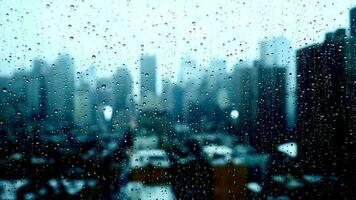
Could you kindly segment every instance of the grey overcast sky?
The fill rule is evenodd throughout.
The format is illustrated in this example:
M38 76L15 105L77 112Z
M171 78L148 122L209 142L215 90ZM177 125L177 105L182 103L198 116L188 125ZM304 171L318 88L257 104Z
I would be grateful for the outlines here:
M294 49L320 41L324 38L324 33L342 27L349 28L349 9L356 4L353 0L269 0L227 0L223 1L209 0L63 0L56 1L23 0L0 0L0 74L8 74L19 68L30 68L30 60L36 57L44 58L49 62L53 62L58 52L66 52L71 54L75 59L77 71L81 71L93 64L97 66L98 75L108 75L124 62L137 78L138 62L141 53L156 54L160 74L166 76L175 76L182 56L189 55L196 60L199 65L206 66L209 60L216 58L226 59L229 68L238 60L251 60L258 57L258 42L266 38L283 35L291 41Z

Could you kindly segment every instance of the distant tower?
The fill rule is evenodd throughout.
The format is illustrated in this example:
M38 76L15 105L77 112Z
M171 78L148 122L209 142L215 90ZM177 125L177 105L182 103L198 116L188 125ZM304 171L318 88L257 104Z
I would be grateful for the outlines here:
M166 78L165 77L162 81L162 93L160 97L160 102L162 109L170 113L173 111L174 102L173 95L173 84L170 79Z
M147 98L154 97L157 95L156 90L156 67L157 69L156 62L156 57L151 55L143 55L140 60L140 83L141 81L140 93L142 102L146 101L143 99Z
M295 103L296 73L294 57L294 52L291 46L291 42L283 36L278 36L280 37L275 37L269 40L262 41L260 45L260 64L271 67L274 66L285 67L286 69L285 75L286 81L287 102L286 103L287 120L289 128L295 127L295 111L296 113Z
M257 81L256 72L257 72L256 68L247 64L239 64L234 67L232 78L232 85L233 83L232 91L233 97L232 97L239 115L237 122L237 125L240 138L242 141L247 143L255 137L256 127L257 98Z
M113 94L112 91L113 86L113 82L111 78L108 78L104 77L106 78L101 78L97 80L96 85L97 85L96 92L96 99L95 97L96 103L94 104L94 108L96 112L95 117L96 115L96 123L98 126L98 128L105 132L109 131L110 129L109 128L111 125L112 120L112 116L108 118L105 118L104 111L106 110L110 110L107 108L112 108L113 106L113 102L112 98Z
M342 164L346 158L344 150L345 141L352 143L352 140L347 140L347 122L352 106L348 108L346 88L348 74L346 68L348 63L346 59L346 29L339 29L334 32L326 34L326 40L322 43L302 48L297 51L297 69L298 73L297 84L297 126L298 152L303 169L309 173L337 173L345 169L346 164ZM321 170L319 166L323 166Z
M126 68L118 68L116 73L114 74L113 81L114 81L113 86L113 108L114 112L118 111L123 110L127 107L128 99L128 98L132 91L132 78L130 73L128 69Z
M74 116L74 120L76 125L84 130L86 130L92 125L91 116L92 112L91 114L90 96L91 98L89 91L90 91L90 87L89 83L86 82L81 79L78 87L75 92L74 102L75 104Z
M351 9L350 12L350 34L354 39L356 36L356 7L355 7Z
M32 66L32 70L29 77L29 86L28 90L29 93L28 98L28 102L31 112L30 114L32 119L38 119L36 120L42 119L42 121L45 117L46 113L46 108L47 104L46 99L46 82L45 78L46 76L45 72L47 69L48 65L44 60L36 59L33 62Z
M269 153L273 153L276 145L282 142L286 139L286 75L285 77L286 69L284 66L272 66L256 62L255 65L257 72L258 93L257 110L256 145L259 151Z
M189 56L186 56L181 59L180 67L178 73L178 81L184 84L185 84L190 81L195 81L199 79L201 75L201 71L197 67L196 61Z
M48 77L47 85L48 89L47 95L48 99L48 104L47 111L50 117L50 124L52 124L54 129L68 128L73 125L74 117L74 94L75 90L74 79L74 59L68 54L60 54L55 62L50 69Z
M214 60L210 61L206 76L207 80L207 87L205 92L207 92L208 96L208 100L206 105L209 106L217 105L218 104L217 99L219 91L220 91L226 87L226 82L223 78L227 79L226 70L226 64L225 60L219 59Z

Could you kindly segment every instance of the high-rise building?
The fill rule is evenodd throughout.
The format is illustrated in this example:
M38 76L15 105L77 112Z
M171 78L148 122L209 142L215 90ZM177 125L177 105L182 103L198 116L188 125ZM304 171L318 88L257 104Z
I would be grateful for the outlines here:
M48 64L43 60L39 59L35 59L33 62L32 66L32 70L29 75L28 82L29 87L28 90L29 95L28 96L28 104L30 108L31 113L30 114L31 118L37 120L43 120L45 119L47 102L46 89L46 73L48 69Z
M11 113L11 107L9 106L10 102L10 97L9 86L10 78L8 77L0 77L0 110L1 108L0 117L0 122L1 120L0 127L0 131L2 131L6 132L6 131L9 127L9 121L11 115L12 117L14 113Z
M128 101L128 98L132 91L132 78L130 73L128 69L126 68L118 68L116 73L114 74L113 79L113 108L114 112L126 109Z
M96 91L96 103L94 103L94 107L96 112L95 117L96 115L96 125L97 123L99 129L105 132L109 131L112 124L112 115L110 116L105 116L105 113L111 109L112 109L113 105L113 81L108 77L105 77L98 79L96 83L97 86Z
M347 95L349 102L349 110L350 116L349 129L349 133L355 133L356 131L356 34L348 39L347 54L348 61L347 64L347 90L346 88ZM356 7L351 10L351 16L353 16L353 19L354 23L353 25L355 28L356 24ZM356 134L349 134L350 139L348 140L351 141L356 141Z
M275 152L277 145L284 142L288 138L286 134L287 127L286 112L286 67L284 66L268 65L262 62L255 62L257 78L257 111L256 134L255 141L251 141L251 143L256 145L257 149L262 152L271 153Z
M306 166L313 166L318 167L317 162L321 162L323 159L322 154L314 152L317 150L321 151L320 147L323 147L327 143L324 137L328 134L326 126L324 126L326 123L325 114L327 114L325 110L327 105L326 103L325 80L326 74L324 68L324 59L325 55L322 45L311 45L313 46L306 47L297 51L297 72L298 76L297 81L297 131L299 150L299 156Z
M49 124L51 129L55 129L68 128L73 126L74 118L74 94L75 88L74 81L74 59L68 54L60 54L54 64L50 68L47 81L47 112L49 116Z
M113 79L113 92L112 90L113 96L113 117L112 115L113 120L112 121L116 131L120 131L121 132L125 131L128 126L134 112L132 109L133 109L130 105L130 100L132 92L132 78L129 70L124 66L119 68L118 68L116 73L114 74Z
M97 82L96 69L95 65L91 65L89 68L77 74L80 75L76 78L79 80L75 93L75 120L77 125L85 131L90 131L97 130L98 126L97 122L98 106L99 105L98 100L98 94L101 88L97 87Z
M200 114L199 113L200 111L198 107L202 100L201 97L202 97L200 88L201 86L201 80L189 80L184 86L183 105L184 117L186 122L189 123L195 122L197 121Z
M232 83L233 87L230 87L233 89L232 96L234 107L238 112L238 117L236 121L238 129L238 133L240 140L247 143L255 137L256 131L257 92L256 68L255 67L243 64L239 64L234 67L232 75Z
M180 67L178 73L178 81L184 84L185 84L191 81L197 81L201 75L202 73L203 72L199 69L195 60L189 56L186 56L181 59Z
M92 125L91 118L91 106L90 97L91 99L90 92L90 86L87 82L80 80L79 87L75 89L74 102L75 107L74 110L74 117L75 125L85 132L86 131L87 132L91 126Z
M348 40L348 45L347 56L348 60L347 65L347 87L346 92L348 100L348 107L347 105L348 113L348 131L344 140L345 142L345 152L344 162L344 166L348 166L345 171L346 171L345 176L344 174L346 184L348 188L352 191L356 186L355 182L353 178L354 174L353 166L348 163L356 163L356 150L355 152L356 132L356 7L350 10L351 20L350 18L351 26L350 28L351 32L351 36Z
M209 97L208 98L208 102L207 106L217 105L217 98L219 91L220 91L227 87L227 83L226 85L227 79L226 64L225 60L219 59L215 59L217 60L213 60L209 63L209 67L206 72L208 73L206 74L207 80L207 88L205 88L206 92Z
M30 74L28 71L22 70L21 71L15 72L12 78L10 79L8 88L10 93L10 99L12 108L16 111L16 115L14 116L13 120L18 128L27 126L29 121L31 108L29 106L28 95L29 97L29 84L27 84Z
M144 99L146 99L151 96L155 97L157 95L156 90L156 72L157 68L156 63L156 57L151 55L143 55L140 60L140 85L141 83L140 92L142 102L147 101Z
M172 90L173 108L172 112L174 120L178 120L182 121L184 118L183 102L184 94L184 88L180 85L182 84L174 84Z
M354 38L356 37L356 7L355 7L351 9L350 12L350 36Z
M174 104L173 93L173 84L170 79L164 78L162 81L162 92L160 98L160 103L162 110L164 110L169 113L172 113Z
M269 66L284 66L286 69L286 82L287 86L286 90L287 94L286 108L288 125L291 129L295 127L295 98L296 76L295 61L294 52L291 46L291 42L283 36L279 36L273 38L269 40L262 41L260 45L260 61L262 65Z
M328 174L335 173L339 173L338 169L346 167L341 165L341 160L344 156L342 152L344 148L345 137L347 133L348 121L348 113L346 93L347 72L346 67L347 62L346 57L346 36L345 29L339 29L335 32L326 34L326 38L323 43L304 48L297 51L297 71L298 75L297 82L297 130L299 150L299 156L306 171L314 173L323 173Z

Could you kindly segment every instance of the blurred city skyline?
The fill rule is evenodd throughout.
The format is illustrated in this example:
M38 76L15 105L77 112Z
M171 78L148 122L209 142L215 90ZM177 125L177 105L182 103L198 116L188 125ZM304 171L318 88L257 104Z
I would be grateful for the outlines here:
M83 71L93 65L97 67L97 75L102 76L108 76L114 74L118 66L125 64L132 73L134 81L138 81L139 73L139 59L142 54L150 53L157 56L158 77L169 77L176 81L182 59L190 57L196 61L198 67L206 68L211 60L224 59L228 70L239 61L252 61L258 58L260 42L275 37L282 35L290 41L293 51L301 47L321 41L326 32L342 27L348 27L348 10L356 4L351 1L343 1L336 4L331 1L325 1L321 3L317 1L284 2L280 1L264 2L252 1L246 2L232 1L199 3L198 1L188 1L181 3L166 1L114 1L107 4L97 0L90 3L63 1L58 2L36 1L1 1L0 11L5 16L0 19L0 28L2 38L0 52L2 56L0 63L0 75L8 75L20 68L30 68L32 58L41 58L50 62L54 61L58 53L68 53L74 57L76 71ZM330 16L330 12L338 14Z
M355 161L356 103L356 6L351 9L344 7L352 3L309 2L302 0L295 3L278 0L267 3L229 1L200 5L195 1L174 2L166 1L113 1L110 5L99 1L74 3L26 2L17 6L20 1L13 1L12 7L0 0L1 9L0 36L0 160L0 181L0 199L160 199L164 200L183 199L353 199L356 187L352 165ZM342 15L350 23L338 19Z

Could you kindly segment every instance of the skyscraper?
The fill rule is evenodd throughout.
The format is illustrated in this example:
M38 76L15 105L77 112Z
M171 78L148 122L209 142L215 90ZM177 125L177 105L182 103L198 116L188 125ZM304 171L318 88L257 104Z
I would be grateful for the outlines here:
M202 71L197 67L197 64L195 60L189 56L186 56L181 59L180 67L178 73L178 81L184 84L188 83L190 81L197 81L201 75Z
M96 102L94 105L96 112L96 119L97 117L96 124L98 125L99 129L105 132L109 131L111 127L112 123L112 115L110 118L106 118L104 114L105 112L103 111L106 111L113 107L113 83L111 79L107 77L98 79L96 85L97 85L96 92L97 95Z
M113 108L114 112L126 109L128 100L128 96L131 94L132 90L132 78L130 73L128 69L120 67L117 70L113 77Z
M244 64L240 64L235 66L233 71L232 78L232 83L233 87L231 87L233 96L232 98L235 105L235 109L239 112L239 116L237 119L238 134L240 139L241 140L247 143L255 137L256 131L256 121L257 99L257 92L256 67L250 66Z
M214 59L216 60L212 60L209 64L209 68L207 70L207 75L206 73L207 81L207 85L208 84L205 92L207 92L209 97L208 104L205 104L208 106L217 105L217 97L219 92L227 87L227 81L226 64L225 60L221 59Z
M269 40L262 41L260 45L260 60L261 64L268 66L282 66L286 68L286 86L287 97L286 106L287 118L288 126L292 128L295 127L295 98L296 76L295 61L294 52L291 46L291 42L283 36L279 36L273 38Z
M356 7L355 7L351 9L350 12L350 36L354 38L356 37Z
M91 106L90 97L91 99L90 92L90 84L82 80L80 80L79 87L75 89L74 102L75 107L74 110L74 119L76 126L77 126L82 130L86 132L87 132L92 124L91 117Z
M47 108L47 112L49 116L49 123L52 127L50 128L55 129L68 128L73 125L74 117L74 90L75 92L74 83L74 59L68 54L59 54L59 55L55 62L51 67L47 78L47 90L48 88L47 97L48 101Z
M343 168L342 163L344 145L348 124L348 115L346 92L346 82L347 78L346 63L346 36L345 29L339 29L333 33L326 34L326 38L323 43L304 48L297 51L297 70L298 74L297 83L298 87L297 94L297 131L300 156L304 168L307 172L328 174L333 173L340 173L339 169Z
M11 78L7 77L0 77L0 89L1 87L0 94L0 108L1 110L0 115L0 119L1 123L0 126L0 130L3 134L3 130L5 134L8 128L10 123L7 119L9 119L12 113L11 112L12 109L11 108L8 104L9 104L10 96L8 85L10 80L9 79Z
M46 112L47 101L46 90L46 70L48 70L48 64L43 60L39 59L35 59L33 62L32 66L32 70L29 75L28 102L31 112L30 114L32 119L42 120L45 118Z
M130 119L132 116L134 112L131 106L129 106L130 102L130 97L132 93L132 78L129 70L124 66L119 68L118 68L116 73L114 74L113 79L113 92L112 90L113 96L113 117L112 115L113 120L113 124L116 129L116 130L125 131L125 129L129 124Z
M324 148L323 144L327 143L324 135L328 134L326 126L324 126L326 123L325 114L327 114L325 110L327 103L326 105L325 78L326 74L324 68L324 61L323 57L325 56L322 45L317 44L301 49L297 51L297 72L298 76L297 81L297 131L299 150L299 157L305 166L312 166L316 167L320 166L315 162L321 162L323 158L321 153L315 153L316 149L320 151Z
M140 83L141 85L140 90L141 100L143 101L151 96L154 97L157 95L156 90L156 72L157 68L156 63L156 57L152 55L143 55L140 60Z
M356 131L356 35L353 35L352 37L348 39L347 52L347 56L348 60L347 65L347 75L348 73L347 82L347 91L346 89L348 99L349 101L350 115L349 132L351 133L355 133ZM354 21L354 23L350 26L356 26L356 7L351 10L351 16L353 16L353 19L349 19ZM350 138L351 136L350 141L355 141L356 137L356 134L349 134Z
M275 152L276 146L279 144L284 142L287 138L286 132L287 128L286 111L286 70L285 66L268 65L257 61L255 65L257 72L257 81L258 85L257 90L257 111L256 134L255 141L252 141L256 146L259 151L267 153L271 153Z
M160 98L160 102L162 110L164 110L169 113L172 113L174 105L173 88L173 84L170 79L164 78L162 81L162 92Z
M352 192L356 186L355 182L353 178L354 173L353 166L348 163L356 163L356 150L355 152L356 132L356 6L350 12L351 20L350 18L351 26L350 28L351 32L351 38L348 39L348 46L347 55L348 59L347 66L347 87L346 91L348 100L348 122L349 120L348 127L348 132L345 138L345 149L344 151L349 153L345 153L344 166L349 166L346 170L345 177L348 187Z
M13 121L15 122L16 128L26 127L29 124L28 121L30 117L31 109L29 106L28 95L29 97L29 84L28 86L27 82L29 79L30 73L24 70L23 70L16 72L10 80L9 83L9 87L8 87L10 94L10 102L12 102L12 108L16 111L16 115L14 117Z

